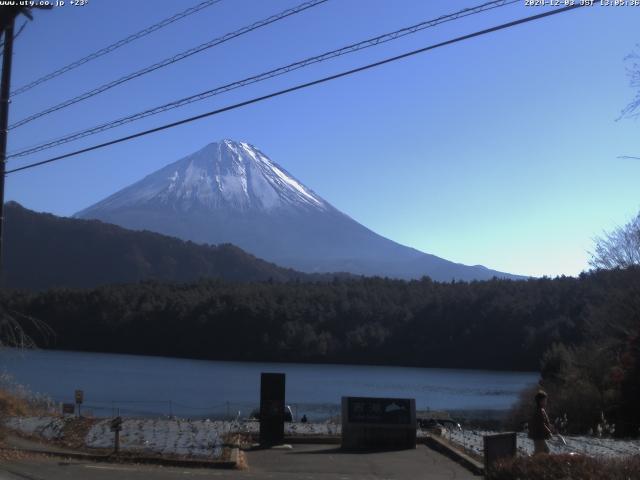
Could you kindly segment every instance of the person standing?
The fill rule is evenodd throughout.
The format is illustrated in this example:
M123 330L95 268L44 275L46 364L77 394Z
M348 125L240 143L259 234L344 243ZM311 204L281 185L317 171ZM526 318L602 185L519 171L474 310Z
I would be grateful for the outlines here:
M529 437L534 441L534 455L551 452L550 451L546 441L552 437L552 431L550 422L546 412L546 408L548 396L544 391L541 390L535 395L536 409L532 418L529 424Z

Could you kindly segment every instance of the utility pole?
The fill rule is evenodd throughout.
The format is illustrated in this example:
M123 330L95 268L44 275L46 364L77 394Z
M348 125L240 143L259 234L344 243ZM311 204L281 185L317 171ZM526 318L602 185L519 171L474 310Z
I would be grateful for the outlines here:
M2 285L3 274L2 267L3 234L4 226L4 192L5 186L6 154L8 131L8 121L10 94L10 85L15 19L21 10L13 9L7 9L2 11L2 18L4 38L4 43L1 80L0 87L0 285Z
M15 20L18 15L23 14L30 20L33 18L28 7L9 6L0 7L0 24L1 30L4 34L4 41L2 67L0 87L0 287L3 283L3 264L2 259L4 231L4 197L6 169L6 154L8 135L8 121L10 97L10 86ZM33 8L50 9L52 6L32 7Z

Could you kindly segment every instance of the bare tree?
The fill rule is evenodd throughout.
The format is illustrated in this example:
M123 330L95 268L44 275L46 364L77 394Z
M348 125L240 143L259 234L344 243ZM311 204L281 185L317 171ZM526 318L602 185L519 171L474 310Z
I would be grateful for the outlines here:
M640 45L638 45L638 51L634 51L625 58L628 65L627 68L627 74L629 78L630 85L636 92L635 96L631 102L622 110L619 119L626 118L636 118L640 117Z
M604 233L602 237L595 238L595 248L593 252L590 252L591 258L588 263L594 268L608 269L617 268L625 268L631 266L640 265L640 212L637 216L624 226L615 228L613 231Z
M54 335L53 331L48 325L41 321L32 317L12 310L8 310L0 305L0 347L33 348L37 347L34 340L29 336L23 327L29 324L34 331L38 333L41 337L46 339Z

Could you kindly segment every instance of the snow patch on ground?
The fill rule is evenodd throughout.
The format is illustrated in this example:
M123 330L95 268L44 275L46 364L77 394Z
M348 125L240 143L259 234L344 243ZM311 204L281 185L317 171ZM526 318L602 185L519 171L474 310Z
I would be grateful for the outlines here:
M259 435L259 421L223 421L164 419L124 419L120 436L120 448L124 451L140 451L146 453L220 458L223 450L224 435L234 433ZM341 426L329 423L285 423L285 435L307 436L326 435L341 435ZM85 441L86 446L92 448L113 448L114 433L110 431L110 419L97 422L89 431Z
M288 436L328 436L341 435L341 425L333 423L314 423L286 422L284 428L284 433ZM241 421L239 422L232 422L229 424L232 432L236 433L255 434L259 434L259 421Z
M38 436L48 440L57 440L63 438L63 430L65 423L62 418L54 417L10 417L4 421L5 426L11 429L27 435Z
M120 434L120 448L124 451L137 451L146 453L215 458L220 458L223 450L223 435L230 433L230 422L202 420L130 419L125 419L122 424L122 430ZM110 420L106 419L96 423L87 434L85 442L86 446L92 448L112 448L114 443L114 433L110 431Z
M623 440L582 436L564 436L567 443L566 447L557 436L547 442L552 454L569 453L574 452L593 457L619 457L640 454L640 439L630 440ZM500 432L474 430L446 430L442 436L453 443L478 455L483 456L483 436L495 434ZM532 455L534 450L533 442L525 433L517 433L517 447L521 454Z
M154 454L176 455L197 457L220 458L223 452L225 435L239 433L258 435L259 431L259 421L222 421L167 419L124 419L120 436L120 448L124 451L135 451ZM566 446L556 437L548 442L552 453L569 453L574 452L594 457L619 457L640 454L640 439L622 440L584 436L565 436ZM38 436L47 440L62 440L65 420L59 417L10 417L3 422L9 428L27 435ZM442 437L454 444L483 457L483 436L499 433L494 431L472 430L444 430ZM341 425L334 423L285 423L285 436L328 436L341 435ZM102 448L109 449L113 447L114 433L110 431L110 419L96 421L89 431L85 439L85 445L90 448ZM517 433L518 450L522 454L531 455L533 451L533 442L523 433ZM423 436L424 431L418 429L418 437Z
M289 423L285 425L285 434L294 436L317 435L341 435L341 425L333 423Z

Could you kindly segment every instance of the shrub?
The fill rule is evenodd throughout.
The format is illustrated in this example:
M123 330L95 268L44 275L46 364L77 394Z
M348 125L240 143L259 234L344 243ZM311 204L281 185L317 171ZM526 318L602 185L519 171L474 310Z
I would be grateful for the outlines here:
M4 435L4 419L13 416L26 416L47 415L52 413L55 409L55 403L48 397L33 393L21 385L15 383L9 375L5 374L0 374L0 441Z
M640 480L640 455L629 457L613 459L600 459L578 455L539 455L532 457L519 457L513 460L505 461L498 464L484 477L488 480L602 480Z
M14 394L4 390L0 390L0 420L7 417L16 416L25 416L30 414L30 409L28 403L22 398Z

